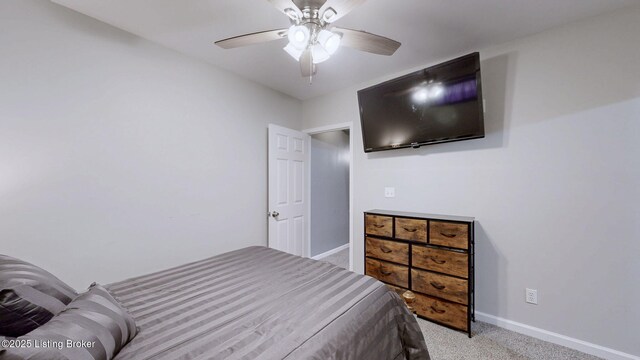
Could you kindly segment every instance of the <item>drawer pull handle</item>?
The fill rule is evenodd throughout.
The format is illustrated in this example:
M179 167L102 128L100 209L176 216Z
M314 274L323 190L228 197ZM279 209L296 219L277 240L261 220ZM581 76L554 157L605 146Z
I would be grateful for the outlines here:
M440 284L435 282L430 282L430 285L439 290L441 290L445 289L445 285Z
M388 247L382 246L380 246L380 250L384 253L391 253L392 251L393 250L386 248Z
M417 231L417 229L415 228L410 229L410 228L403 227L404 230L408 232L411 232L412 233Z
M440 235L444 236L448 238L453 238L457 236L457 234L446 233L440 232Z
M440 310L434 307L435 306L430 306L431 309L435 312L439 314L442 314L446 312L445 310Z
M392 272L382 269L380 269L381 274L385 276L388 276L392 274Z
M382 224L374 224L372 225L376 228L382 228L385 226Z
M434 257L430 257L431 260L437 264L441 265L446 263L446 260L438 260L438 259Z

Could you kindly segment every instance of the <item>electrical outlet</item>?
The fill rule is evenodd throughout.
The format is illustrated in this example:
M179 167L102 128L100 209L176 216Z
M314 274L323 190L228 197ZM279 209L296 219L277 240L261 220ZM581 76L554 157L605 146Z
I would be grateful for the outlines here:
M391 198L395 197L395 188L393 187L385 187L384 192L386 198Z
M532 289L526 288L526 292L525 301L528 303L537 305L538 303L537 289Z

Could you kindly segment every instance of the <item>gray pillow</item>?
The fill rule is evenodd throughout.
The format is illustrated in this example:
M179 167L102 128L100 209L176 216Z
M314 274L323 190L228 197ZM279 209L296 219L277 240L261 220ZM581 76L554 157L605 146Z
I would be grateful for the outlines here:
M64 360L89 359L94 360L111 360L137 333L135 322L125 309L100 285L93 285L89 290L76 298L61 312L44 325L24 336L14 339L26 346L18 347L8 347L2 357L13 360L57 359ZM45 343L49 347L42 347Z
M25 334L44 324L63 309L77 294L74 289L43 269L26 262L4 255L0 255L0 336L18 337Z

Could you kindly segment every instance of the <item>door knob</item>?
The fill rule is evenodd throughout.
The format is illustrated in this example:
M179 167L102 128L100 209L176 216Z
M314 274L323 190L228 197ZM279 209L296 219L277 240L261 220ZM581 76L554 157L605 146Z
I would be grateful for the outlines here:
M279 212L275 211L274 211L270 213L269 214L269 215L275 218L279 216L280 215Z

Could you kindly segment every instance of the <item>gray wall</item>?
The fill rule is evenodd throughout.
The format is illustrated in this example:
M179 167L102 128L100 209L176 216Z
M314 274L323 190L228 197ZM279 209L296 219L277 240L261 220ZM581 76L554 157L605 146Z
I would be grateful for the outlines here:
M485 139L369 154L363 153L356 90L432 64L428 64L322 97L304 102L304 129L335 123L354 122L354 267L363 272L363 211L373 208L477 216L477 310L486 313L640 356L638 336L640 287L640 210L640 45L640 7L598 17L489 49L481 49L487 135ZM538 289L539 305L529 305L524 302L525 287ZM384 198L384 186L396 187L396 198ZM325 109L332 109L332 116L327 117Z
M267 123L274 123L299 129L302 103L289 97L159 46L47 1L1 0L0 6L0 252L23 258L45 267L80 290L94 281L106 283L199 259L241 247L267 244L267 154Z
M311 257L349 243L349 165L350 161L349 142L349 134L345 131L333 131L324 133L312 135L311 140L311 175L310 179L311 195Z

